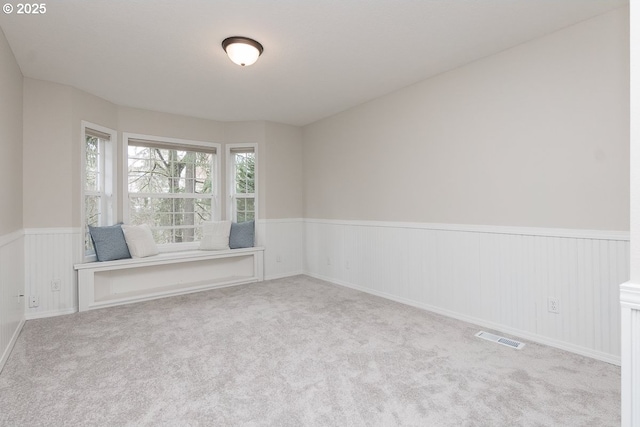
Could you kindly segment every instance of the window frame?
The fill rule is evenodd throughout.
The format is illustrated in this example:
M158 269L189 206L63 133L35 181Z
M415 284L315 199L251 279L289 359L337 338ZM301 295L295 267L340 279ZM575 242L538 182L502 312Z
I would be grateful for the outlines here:
M236 143L225 145L226 154L225 161L227 184L227 210L226 208L227 219L233 222L237 222L236 202L235 181L235 161L233 161L233 156L232 151L238 149L253 149L255 159L254 168L254 191L253 195L254 203L254 219L257 223L259 216L259 161L258 144L254 143Z
M81 142L81 164L80 219L82 226L82 243L80 246L83 262L89 262L97 260L95 252L91 253L85 251L85 239L88 232L86 221L86 214L85 197L92 194L101 196L101 209L103 212L99 226L112 225L116 222L118 207L117 176L117 153L118 141L117 137L118 133L116 130L87 121L81 120L80 140ZM109 135L109 139L102 144L101 160L102 174L101 172L102 191L95 192L86 190L86 145L87 129L92 130L98 133Z
M122 189L123 221L128 224L130 220L130 204L129 206L130 195L128 185L128 155L129 139L143 140L166 145L175 145L182 148L188 148L193 147L196 151L198 148L215 149L216 153L214 157L214 169L213 173L215 180L212 202L213 206L211 214L211 220L219 220L221 216L221 173L220 160L222 149L222 144L209 141L192 140L180 138L174 138L124 132L122 133ZM162 252L187 250L199 248L200 241L193 242L171 243L158 244L158 249Z

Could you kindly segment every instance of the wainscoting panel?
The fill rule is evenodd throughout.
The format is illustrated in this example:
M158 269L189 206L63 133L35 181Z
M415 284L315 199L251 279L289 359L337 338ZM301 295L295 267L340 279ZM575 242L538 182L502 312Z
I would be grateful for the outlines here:
M24 296L24 259L23 234L20 230L8 235L0 236L0 371L1 371L21 330L24 320Z
M629 245L627 233L613 233L572 230L525 229L506 227L469 226L291 219L259 220L256 225L257 243L265 246L265 278L270 279L304 273L527 339L547 344L614 363L620 362L620 323L619 284L629 280ZM3 284L20 273L9 273L6 266L24 265L24 296L22 302L27 319L71 313L77 310L77 287L73 264L79 262L82 237L80 229L29 229L20 237L2 245L0 273ZM548 309L549 297L559 302L559 313L551 313ZM28 308L28 296L37 296L40 304L35 308ZM1 341L2 346L10 339L3 323ZM60 279L61 291L51 290L51 281ZM9 300L3 292L3 305Z
M26 286L25 292L26 298L25 307L26 319L32 319L76 312L78 305L77 292L77 280L73 265L81 261L82 232L79 228L55 228L51 229L25 229L25 278ZM39 301L38 307L29 308L29 298L32 296L38 297ZM53 291L51 284L53 280L60 280L60 291Z
M264 265L265 271L265 279L272 279L294 275L303 273L304 245L303 247L304 225L303 219L282 219L260 220L256 222L256 231L258 244L265 247Z
M629 279L629 233L501 227L311 220L305 220L305 271L310 275L528 339L614 363L620 364L620 326L619 285ZM559 313L551 313L548 308L549 297L559 302Z
M640 342L638 338L640 334L640 283L628 282L620 286L620 294L622 337L622 359L621 380L622 396L621 403L622 425L628 427L640 425L640 389Z

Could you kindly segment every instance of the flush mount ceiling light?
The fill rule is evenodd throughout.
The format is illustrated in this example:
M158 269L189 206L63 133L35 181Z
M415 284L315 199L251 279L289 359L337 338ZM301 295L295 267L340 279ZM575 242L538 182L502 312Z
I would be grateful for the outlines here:
M223 48L231 60L238 65L245 66L251 65L256 62L258 58L263 52L263 46L258 42L249 38L238 36L225 38L222 43Z

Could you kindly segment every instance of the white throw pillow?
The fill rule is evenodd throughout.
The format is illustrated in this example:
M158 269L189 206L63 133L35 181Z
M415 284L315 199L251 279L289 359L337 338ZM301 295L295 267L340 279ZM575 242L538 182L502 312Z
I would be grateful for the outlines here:
M146 223L138 226L130 225L126 225L122 224L122 230L130 253L133 258L141 258L159 254L157 246L155 242L150 228Z
M231 221L208 221L203 223L203 236L200 245L201 250L229 250L229 240L231 225Z

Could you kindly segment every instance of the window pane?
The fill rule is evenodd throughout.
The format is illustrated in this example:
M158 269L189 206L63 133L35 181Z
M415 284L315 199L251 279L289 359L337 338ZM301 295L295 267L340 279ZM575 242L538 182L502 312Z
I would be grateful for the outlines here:
M99 139L94 137L86 137L85 154L86 155L85 160L86 169L89 171L97 171L99 167L98 157L99 155Z
M96 253L95 252L92 240L88 231L86 233L85 231L84 246L84 252L86 255L90 255L94 253Z
M147 158L132 158L130 155L129 160L129 166L130 170L139 171L146 171L150 169L151 161Z
M97 226L101 224L100 206L101 198L100 196L85 196L85 211L86 225ZM93 253L93 246L92 241L88 232L88 230L85 234L85 240L84 245L86 253Z
M253 220L255 216L255 199L252 197L237 197L236 202L236 221L241 222Z
M161 210L158 205L162 202L157 199L136 197L132 197L129 204L130 210L130 221L134 224L141 224L146 223L151 225L155 223L155 219L154 212Z
M198 225L202 224L203 221L208 221L212 220L211 211L212 213L212 201L211 197L206 199L195 199L195 224Z
M255 180L254 174L255 170L255 153L237 153L234 155L235 167L236 193L255 193Z
M202 240L202 235L203 235L202 231L202 227L198 227L194 229L194 241L198 241Z
M212 176L213 154L193 151L171 150L164 148L156 148L129 146L128 151L128 183L130 192L161 193L212 193Z
M95 191L102 191L101 174L101 151L104 141L98 138L88 136L85 140L85 167L84 186L86 190Z
M244 212L244 221L249 221L254 220L255 214L255 213L256 212L247 210L247 211Z
M236 210L239 212L244 211L246 208L246 203L244 198L237 198L236 203Z
M176 243L187 242L191 242L195 241L195 229L190 227L186 228L177 228L175 234L175 241Z
M152 233L155 241L158 245L159 244L173 243L173 234L172 230L168 229L152 229Z
M85 196L85 210L86 224L89 225L96 226L100 225L100 196Z
M128 183L130 199L130 219L133 224L146 223L152 226L157 243L174 243L196 241L201 234L197 227L203 221L212 220L212 197L215 187L213 168L215 154L195 151L188 151L183 148L173 150L165 146L151 147L128 146ZM139 197L135 193L145 193L151 197ZM201 193L204 197L194 197ZM167 193L174 197L166 197Z
M238 179L236 182L236 193L243 194L247 192L246 190L247 184L246 186L246 181L244 178L238 177Z
M87 171L85 178L85 188L86 190L95 191L99 191L100 189L98 183L99 180L97 172Z
M160 193L165 193L169 191L169 183L170 179L167 175L170 166L170 162L163 167L164 163L158 157L163 158L161 153L157 153L152 149L144 147L129 147L128 170L128 182L129 192Z
M171 212L157 212L149 216L145 222L146 223L153 226L173 226L175 223L174 218L174 214L171 210Z
M132 223L137 224L146 223L153 227L196 226L201 225L203 221L209 221L212 217L211 212L212 198L183 198L139 197L132 196L130 199L130 219ZM181 236L192 236L189 233L177 232L172 237Z
M196 152L194 161L195 165L194 182L195 192L200 194L207 193L211 194L212 192L213 159L213 155L209 153Z

